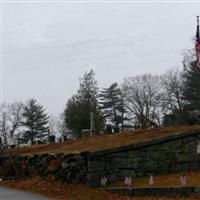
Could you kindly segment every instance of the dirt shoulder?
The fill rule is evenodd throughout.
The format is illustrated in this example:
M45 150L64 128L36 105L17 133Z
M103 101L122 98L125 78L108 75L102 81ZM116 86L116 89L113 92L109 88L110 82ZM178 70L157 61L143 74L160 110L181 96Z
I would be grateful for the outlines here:
M27 191L46 196L52 199L53 200L103 200L179 200L177 199L184 200L195 200L200 199L200 197L180 198L179 197L173 198L161 197L163 198L145 197L129 197L121 196L113 194L100 190L91 188L84 185L78 184L70 184L62 183L58 181L56 181L52 178L44 179L37 177L34 178L25 180L9 181L2 181L0 182L0 186L4 186L17 189L20 190Z

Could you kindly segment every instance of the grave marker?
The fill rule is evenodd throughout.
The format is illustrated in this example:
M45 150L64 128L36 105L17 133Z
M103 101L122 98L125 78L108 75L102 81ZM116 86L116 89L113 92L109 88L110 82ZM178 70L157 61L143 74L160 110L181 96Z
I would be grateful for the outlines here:
M54 144L55 142L55 135L50 135L49 138L49 142L50 144Z

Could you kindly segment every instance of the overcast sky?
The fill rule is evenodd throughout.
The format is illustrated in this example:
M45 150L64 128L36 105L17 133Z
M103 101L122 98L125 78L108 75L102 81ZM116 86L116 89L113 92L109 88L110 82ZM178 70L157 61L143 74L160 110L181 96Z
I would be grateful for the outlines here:
M193 48L193 40L196 29L196 15L200 14L200 3L137 3L131 2L127 3L117 2L108 3L104 2L83 3L77 2L72 3L66 2L16 2L7 0L3 5L2 21L3 44L3 79L1 83L3 84L3 100L9 102L20 100L24 101L29 98L36 98L40 103L46 107L48 112L57 115L62 111L68 98L75 93L79 85L79 77L82 77L85 71L91 68L95 70L97 80L100 87L107 87L112 83L117 81L121 83L125 77L146 73L160 74L170 68L181 67L181 63L183 50Z

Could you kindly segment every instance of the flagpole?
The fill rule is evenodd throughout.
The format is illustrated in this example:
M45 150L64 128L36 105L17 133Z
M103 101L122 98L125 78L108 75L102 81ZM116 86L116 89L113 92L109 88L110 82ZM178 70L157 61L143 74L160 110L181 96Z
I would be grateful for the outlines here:
M200 38L199 23L199 17L197 14L197 23L196 38L195 47L197 59L197 66L200 67Z

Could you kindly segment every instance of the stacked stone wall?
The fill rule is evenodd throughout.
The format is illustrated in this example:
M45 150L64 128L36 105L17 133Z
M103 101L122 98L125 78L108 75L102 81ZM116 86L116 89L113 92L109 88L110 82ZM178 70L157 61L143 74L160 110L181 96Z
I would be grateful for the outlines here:
M121 180L128 176L135 177L141 177L148 176L152 174L157 175L163 174L171 172L193 170L200 169L200 154L197 153L197 147L199 143L200 131L198 130L189 132L173 136L169 136L165 138L158 139L140 144L133 144L128 146L96 152L89 154L88 162L89 178L89 183L92 185L99 185L102 177L106 177L110 183L111 182Z
M62 181L73 183L74 182L83 182L83 183L87 182L87 176L88 172L87 163L87 153L73 154L66 154L60 153L58 154L46 154L32 155L13 157L12 160L7 157L0 157L1 177L18 176L22 178L25 177L39 176L44 177L53 176L58 179ZM13 167L13 162L17 170L17 173Z
M44 177L50 176L54 176L58 179L67 182L76 182L87 183L92 186L96 187L100 186L100 181L102 177L106 177L109 182L124 180L125 177L130 176L133 178L138 177L148 176L151 174L157 175L171 172L192 170L200 169L200 154L197 153L197 147L200 143L200 130L198 129L192 131L149 141L111 149L94 152L86 152L74 154L67 154L63 153L55 154L48 154L30 155L13 157L13 162L19 171L19 177L30 177L36 175ZM12 176L16 175L15 171L12 166L11 160L7 156L2 156L0 159L0 176Z

